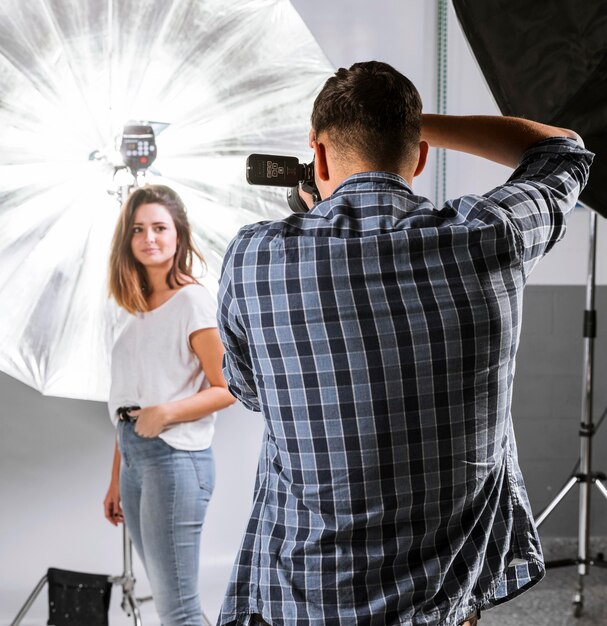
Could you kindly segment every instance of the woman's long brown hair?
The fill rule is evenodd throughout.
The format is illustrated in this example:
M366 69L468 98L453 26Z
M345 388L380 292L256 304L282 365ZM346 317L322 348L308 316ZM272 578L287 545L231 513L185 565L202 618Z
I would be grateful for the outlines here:
M177 246L173 264L166 277L167 286L172 289L190 282L182 277L196 281L192 274L194 255L204 264L204 258L194 243L183 202L175 191L165 185L146 185L134 190L129 196L123 206L113 235L109 265L109 295L115 299L117 304L132 314L149 310L147 299L149 295L149 288L146 271L143 265L136 260L132 252L131 245L135 212L143 204L160 204L168 210L172 217L176 228L177 238Z

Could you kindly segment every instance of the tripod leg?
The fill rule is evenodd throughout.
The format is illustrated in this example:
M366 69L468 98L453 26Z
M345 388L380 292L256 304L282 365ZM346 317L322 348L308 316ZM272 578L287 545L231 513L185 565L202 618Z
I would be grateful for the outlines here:
M595 482L595 484L604 497L607 499L607 489L601 479L597 478Z
M23 618L29 610L38 596L42 590L47 581L47 575L44 575L43 577L36 586L17 615L13 621L10 626L18 626L21 622Z
M547 507L539 514L535 520L536 525L539 529L540 526L565 496L572 488L578 481L578 477L574 476L569 479L569 480L563 487Z
M132 592L129 592L124 595L123 602L123 608L127 616L132 616L134 621L134 626L142 626L142 622L139 608L139 604Z
M203 611L202 617L204 626L212 626L212 623L204 613Z

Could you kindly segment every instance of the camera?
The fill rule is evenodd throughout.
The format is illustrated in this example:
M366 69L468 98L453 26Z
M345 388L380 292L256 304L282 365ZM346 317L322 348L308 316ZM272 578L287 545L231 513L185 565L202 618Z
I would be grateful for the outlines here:
M297 158L288 156L257 154L252 154L247 158L246 167L246 177L249 184L288 187L287 198L289 207L295 212L305 212L309 209L299 194L299 184L302 190L312 195L314 203L320 201L320 196L314 180L314 161L308 164L299 162Z

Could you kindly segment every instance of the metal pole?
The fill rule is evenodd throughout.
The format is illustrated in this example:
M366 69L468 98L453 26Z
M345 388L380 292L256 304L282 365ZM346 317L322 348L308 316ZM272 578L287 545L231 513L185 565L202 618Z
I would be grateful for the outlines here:
M20 610L15 618L11 623L10 626L18 626L21 622L24 617L31 607L38 596L42 590L47 581L47 575L44 575L29 596L25 603Z
M546 508L537 516L535 520L537 529L538 529L545 520L557 506L578 481L578 477L573 476L560 491Z
M560 559L546 562L546 567L558 567L573 565L577 567L578 575L578 584L573 601L575 618L582 614L584 599L584 577L589 573L590 565L607 566L601 553L594 560L590 555L591 488L594 483L602 494L607 499L607 488L604 483L606 479L605 474L592 470L592 440L596 430L593 420L593 393L594 341L596 337L597 318L595 307L597 229L597 214L589 208L589 252L583 330L584 349L583 362L583 382L579 436L580 440L579 472L570 478L553 500L536 519L537 526L543 523L577 482L580 488L578 518L578 551L577 558Z
M123 555L124 569L122 577L123 598L122 607L126 614L133 617L135 626L141 626L142 622L139 607L139 603L135 595L134 587L136 583L133 572L132 543L127 528L126 523L123 523Z
M596 278L596 241L597 217L596 212L589 210L589 249L586 297L586 307L584 313L584 366L580 432L580 487L579 510L578 545L578 563L579 585L574 604L583 602L583 577L588 574L589 554L590 518L591 499L590 492L593 481L592 468L592 437L594 433L593 416L593 385L594 341L596 334L595 290Z

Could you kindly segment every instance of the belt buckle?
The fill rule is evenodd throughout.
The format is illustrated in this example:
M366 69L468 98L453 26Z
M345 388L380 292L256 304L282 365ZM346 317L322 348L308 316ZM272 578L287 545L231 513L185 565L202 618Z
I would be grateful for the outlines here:
M133 416L128 413L135 410L140 410L141 407L137 405L132 405L130 406L125 406L119 407L116 411L119 420L125 422L133 422L137 420L137 416Z

